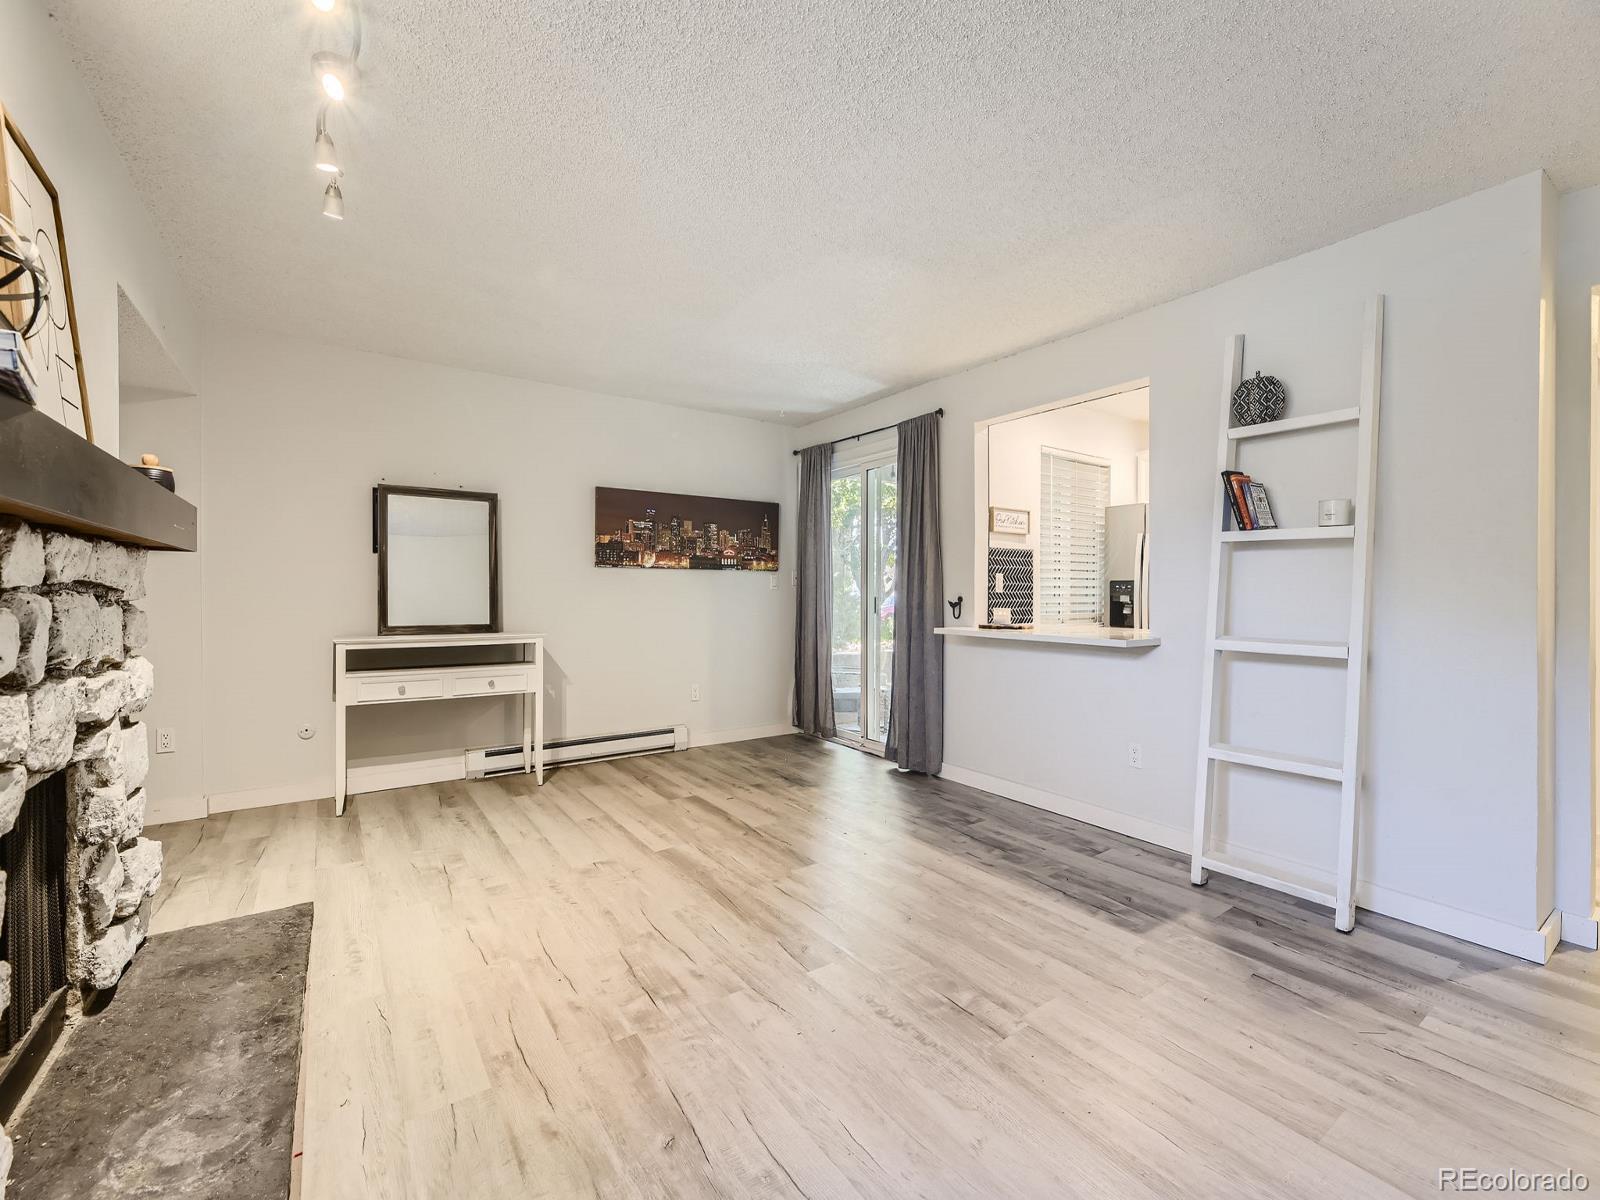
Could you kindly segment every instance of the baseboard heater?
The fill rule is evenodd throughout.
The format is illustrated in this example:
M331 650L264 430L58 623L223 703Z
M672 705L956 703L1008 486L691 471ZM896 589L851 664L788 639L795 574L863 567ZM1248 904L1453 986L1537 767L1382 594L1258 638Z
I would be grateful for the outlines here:
M689 743L687 726L679 725L650 730L554 740L545 742L545 765L571 765L608 759L686 750ZM520 771L522 767L521 744L466 751L466 777L473 779Z

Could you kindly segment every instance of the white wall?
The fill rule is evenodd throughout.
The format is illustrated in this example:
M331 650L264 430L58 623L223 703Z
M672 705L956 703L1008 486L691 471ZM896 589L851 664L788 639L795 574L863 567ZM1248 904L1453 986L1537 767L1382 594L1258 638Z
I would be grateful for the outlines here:
M0 72L0 101L28 141L59 193L95 442L115 455L119 451L118 285L126 292L189 380L198 381L199 342L196 313L177 276L170 252L161 244L94 103L78 77L51 25L44 5L32 0L0 0L0 41L4 65Z
M1563 195L1559 201L1555 322L1557 334L1556 673L1554 865L1556 905L1566 913L1585 917L1594 911L1593 749L1594 735L1591 689L1591 547L1595 532L1591 527L1591 292L1600 282L1600 187L1596 187Z
M1186 850L1195 778L1209 537L1225 337L1246 334L1246 365L1285 379L1294 413L1350 406L1357 398L1363 305L1374 292L1388 296L1372 640L1369 765L1360 859L1363 902L1418 922L1530 954L1541 919L1538 896L1537 431L1542 174L1534 174L1128 318L900 394L797 431L798 446L943 406L946 593L973 599L973 426L975 421L1147 376L1151 384L1152 624L1164 645L1142 656L953 641L947 649L946 772ZM1267 744L1312 753L1338 741L1338 675L1274 663L1234 678L1235 720ZM1232 843L1289 860L1331 866L1334 791L1277 782L1271 790L1241 784L1229 798L1225 830ZM1354 494L1349 430L1286 439L1244 465L1270 485L1281 524L1313 524L1316 499ZM1262 582L1247 594L1286 600L1271 610L1306 637L1341 621L1349 548L1251 549L1278 557L1252 564ZM1144 768L1127 767L1127 743L1142 744ZM1265 604L1234 620L1248 619L1269 620Z
M789 728L792 660L793 472L787 428L312 344L208 330L205 357L204 493L205 788L214 808L331 794L332 777L330 677L332 638L376 631L376 558L371 551L370 488L379 482L462 487L500 494L504 628L547 635L547 737L582 735L686 723L694 741ZM600 570L593 566L593 489L597 484L780 501L781 574ZM488 701L382 707L353 713L350 752L353 760L437 753L514 740L514 706ZM295 736L302 723L319 731L309 743ZM699 703L688 700L693 682L704 689Z
M1551 181L1541 173L1539 271L1536 516L1536 619L1537 693L1536 710L1537 794L1535 909L1539 914L1555 914L1559 932L1560 915L1556 902L1556 784L1557 666L1555 657L1557 628L1557 456L1556 447L1558 408L1556 369L1555 284L1559 230L1559 198Z
M200 817L206 814L203 774L205 717L202 586L202 553L157 553L149 556L145 608L149 616L149 640L144 652L156 668L156 690L144 719L151 729L172 729L177 736L174 753L152 754L146 789L149 822L155 823ZM129 392L121 407L122 439L130 459L143 452L155 452L175 473L177 493L196 506L203 538L207 521L207 507L202 489L202 400L193 396L171 398Z

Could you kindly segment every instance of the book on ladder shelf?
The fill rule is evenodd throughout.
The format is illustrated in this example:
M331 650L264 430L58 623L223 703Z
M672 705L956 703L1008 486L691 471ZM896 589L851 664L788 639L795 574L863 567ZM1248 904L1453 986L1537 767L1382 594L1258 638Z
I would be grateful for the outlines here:
M1235 470L1221 471L1223 488L1228 502L1228 511L1233 518L1235 531L1277 528L1265 486L1253 480L1250 476Z
M1231 400L1242 379L1244 336L1229 337L1225 352L1217 469L1222 483L1214 498L1207 623L1190 881L1202 886L1213 871L1331 907L1336 929L1347 932L1354 927L1358 837L1365 756L1366 661L1371 608L1373 544L1383 332L1384 299L1380 294L1366 304L1357 406L1244 426L1230 426ZM1340 758L1330 760L1219 741L1218 661L1225 654L1284 660L1330 660L1344 663L1344 727ZM1353 541L1352 572L1347 638L1338 642L1268 638L1233 634L1224 629L1230 610L1231 556L1256 541L1264 548L1294 542L1321 542L1336 539ZM1337 840L1329 856L1335 864L1330 878L1308 878L1225 854L1211 845L1218 772L1237 766L1338 784ZM1238 469L1239 443L1260 438L1303 433L1348 424L1356 425L1354 526L1279 527L1263 484Z

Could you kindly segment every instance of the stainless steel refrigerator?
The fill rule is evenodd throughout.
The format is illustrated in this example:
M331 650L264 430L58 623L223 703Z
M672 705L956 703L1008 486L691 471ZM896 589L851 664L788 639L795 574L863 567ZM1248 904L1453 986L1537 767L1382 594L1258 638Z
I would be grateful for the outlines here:
M1148 599L1148 505L1144 503L1109 505L1105 510L1105 623L1112 627L1147 628L1149 620Z

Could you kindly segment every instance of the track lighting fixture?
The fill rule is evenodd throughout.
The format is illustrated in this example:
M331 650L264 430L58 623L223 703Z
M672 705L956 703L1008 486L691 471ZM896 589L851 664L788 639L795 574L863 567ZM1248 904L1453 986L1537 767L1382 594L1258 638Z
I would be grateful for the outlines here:
M344 101L353 89L358 78L357 62L362 48L360 0L311 0L312 6L322 14L338 13L338 17L323 32L335 31L336 26L348 25L349 53L341 54L325 49L312 56L312 73L325 98L317 110L314 146L314 166L330 178L323 196L323 215L333 220L344 220L345 212L341 183L343 172L328 126L329 107Z
M342 102L352 89L355 75L353 61L329 52L319 52L312 59L313 72L326 97L333 102Z
M334 146L331 139L325 131L317 135L315 145L315 164L318 170L335 175L340 173Z
M326 129L325 108L318 116L314 158L316 169L337 176L341 173L334 144Z

